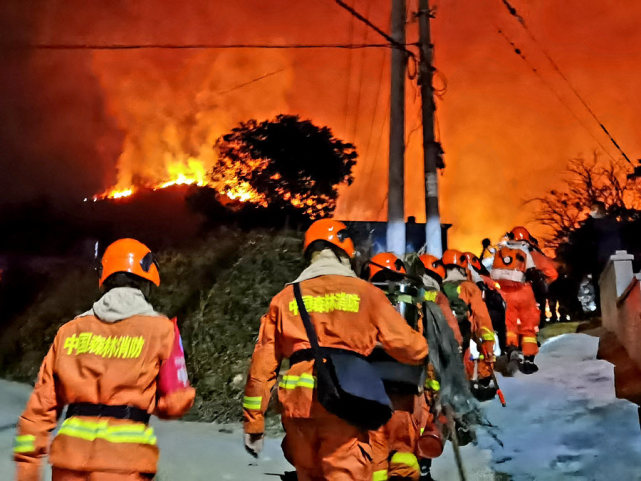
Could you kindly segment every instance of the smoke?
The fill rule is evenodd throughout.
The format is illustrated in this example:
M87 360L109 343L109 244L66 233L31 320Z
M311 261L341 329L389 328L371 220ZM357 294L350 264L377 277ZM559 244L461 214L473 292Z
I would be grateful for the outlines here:
M293 113L331 127L336 136L356 144L360 155L353 185L342 190L336 215L345 219L384 220L386 213L389 83L389 51L380 49L349 50L254 50L34 51L3 48L0 73L0 136L3 177L0 181L0 200L45 194L78 198L133 183L148 184L164 179L171 167L189 169L195 159L208 168L216 161L212 146L217 137L242 120L270 118L279 113ZM554 186L567 160L581 154L589 156L598 145L592 136L585 132L496 33L495 26L503 28L589 126L612 155L616 153L568 91L500 1L451 0L440 2L433 28L437 67L447 80L447 92L438 103L438 125L447 167L441 176L442 221L452 223L451 245L477 251L481 237L496 238L515 224L528 224L533 217L521 202ZM84 43L344 43L379 42L378 38L332 2L293 2L289 0L226 2L189 1L85 2L78 0L9 1L0 6L1 42ZM641 150L639 96L641 69L637 60L641 34L636 23L641 6L632 0L620 1L615 9L598 0L578 1L513 2L535 33L632 157ZM414 80L407 83L406 213L423 220L421 132L417 131L419 98ZM384 29L388 29L389 1L357 0L353 4ZM416 39L416 23L410 15L408 39ZM416 8L415 1L408 2L410 12Z

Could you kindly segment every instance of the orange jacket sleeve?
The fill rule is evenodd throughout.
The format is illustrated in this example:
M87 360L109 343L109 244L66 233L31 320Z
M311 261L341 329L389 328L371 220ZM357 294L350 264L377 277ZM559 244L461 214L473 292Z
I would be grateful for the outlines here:
M447 297L444 293L438 292L435 299L436 304L440 307L448 324L452 330L457 341L459 345L462 345L463 340L457 320L453 313Z
M543 254L535 250L534 249L531 253L533 260L535 264L536 268L542 272L546 278L548 283L555 281L558 277L558 273L556 269L556 265L554 261Z
M401 363L416 365L421 363L428 355L428 345L424 336L410 327L405 320L394 308L383 292L373 286L370 292L369 307L373 322L378 331L378 340L388 354Z
M244 429L246 433L264 433L264 414L267 409L271 395L271 391L277 379L277 374L282 357L276 338L276 332L280 313L277 305L273 301L268 312L261 318L261 322L258 339L253 353L244 395L243 406Z
M472 325L473 333L476 337L482 339L484 347L491 353L494 345L494 331L491 319L480 289L473 282L465 281L460 286L460 298L470 306L470 320Z
M14 445L14 457L17 467L17 481L40 481L41 461L47 454L50 434L56 427L58 418L64 405L57 397L55 375L54 370L56 354L57 336L41 366L36 384L24 411L18 420L16 437Z
M181 383L179 388L171 390L171 392L162 392L158 388L158 395L156 407L154 414L162 419L175 419L183 416L192 408L195 397L195 389L189 385L184 357L182 350L182 344L177 336L179 336L178 328L170 330L166 338L167 343L164 350L161 367L166 364L164 363L179 361L181 365L181 372L175 374L178 376L184 376L183 383ZM162 367L158 385L162 385L160 378L162 374ZM174 352L179 344L179 352Z

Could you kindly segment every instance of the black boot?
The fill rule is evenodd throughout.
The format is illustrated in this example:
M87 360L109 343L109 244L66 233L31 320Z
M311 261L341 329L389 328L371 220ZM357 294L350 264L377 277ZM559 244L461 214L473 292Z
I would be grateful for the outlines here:
M419 481L435 481L430 472L432 461L432 459L419 459L420 472L420 476Z
M497 389L492 380L490 376L485 378L481 378L476 380L470 381L470 387L471 391L475 398L481 401L485 401L493 399L496 395Z
M519 369L522 373L527 374L533 374L539 370L538 366L534 362L535 355L526 356L521 364L519 364Z

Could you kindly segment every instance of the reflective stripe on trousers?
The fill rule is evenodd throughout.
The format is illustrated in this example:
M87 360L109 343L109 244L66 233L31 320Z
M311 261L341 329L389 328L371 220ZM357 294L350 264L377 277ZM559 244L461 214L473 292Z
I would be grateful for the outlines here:
M26 453L35 452L35 439L36 439L34 435L17 435L14 440L13 453Z
M387 470L378 470L380 471L375 471L373 474L372 481L387 481L388 479L388 474Z

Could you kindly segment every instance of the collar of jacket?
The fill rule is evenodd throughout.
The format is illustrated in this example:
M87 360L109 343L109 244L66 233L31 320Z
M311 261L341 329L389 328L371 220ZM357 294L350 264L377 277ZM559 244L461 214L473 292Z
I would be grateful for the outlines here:
M105 322L114 323L137 315L148 316L161 316L161 314L155 312L152 306L148 303L143 294L139 289L128 287L118 287L110 290L106 293L97 301L93 304L93 308L77 317L91 316L92 315Z
M427 290L433 290L440 291L441 287L437 280L426 274L422 276L422 280L424 285Z
M297 279L290 284L296 283L322 276L329 275L335 275L349 277L357 277L352 269L348 259L340 262L334 252L330 249L323 249L312 263L301 273Z
M448 268L446 274L446 276L443 282L459 282L468 280L467 276L463 273L460 272L459 269L453 268Z

